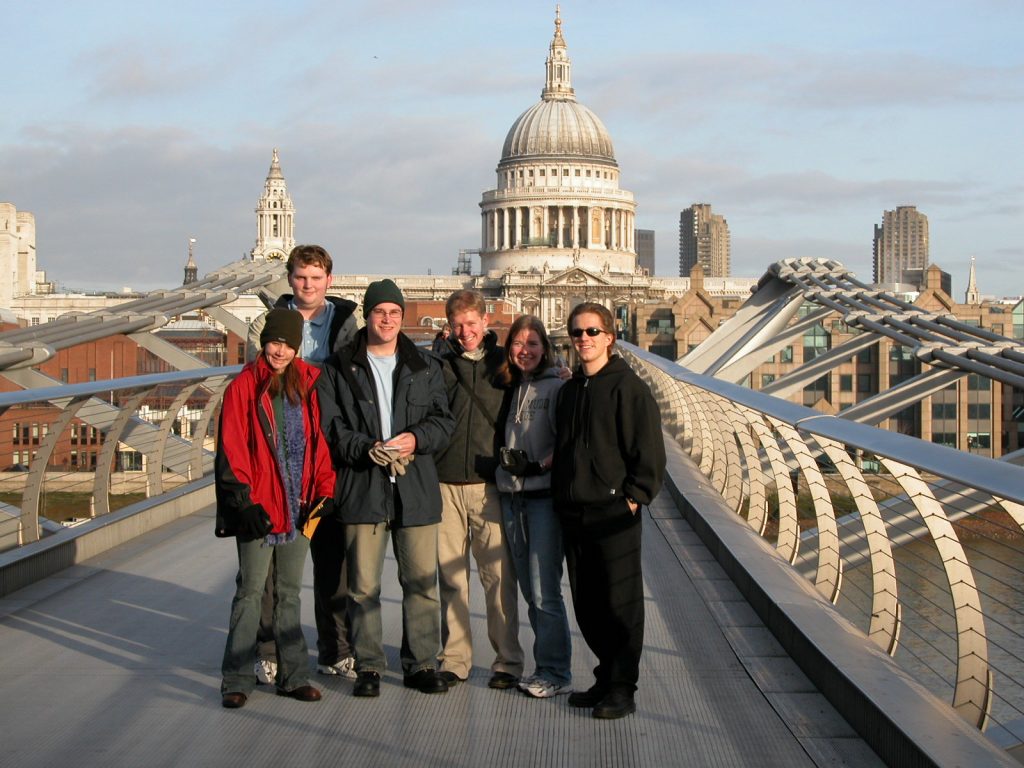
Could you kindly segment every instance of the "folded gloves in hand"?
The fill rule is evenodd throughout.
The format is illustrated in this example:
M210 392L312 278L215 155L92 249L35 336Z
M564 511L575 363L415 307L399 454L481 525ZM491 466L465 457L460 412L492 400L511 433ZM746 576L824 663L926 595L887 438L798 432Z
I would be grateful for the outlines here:
M377 443L368 452L369 457L372 461L380 466L388 469L389 473L392 477L400 476L405 474L407 465L414 460L414 455L404 456L400 456L398 452L393 450L387 450L382 443Z

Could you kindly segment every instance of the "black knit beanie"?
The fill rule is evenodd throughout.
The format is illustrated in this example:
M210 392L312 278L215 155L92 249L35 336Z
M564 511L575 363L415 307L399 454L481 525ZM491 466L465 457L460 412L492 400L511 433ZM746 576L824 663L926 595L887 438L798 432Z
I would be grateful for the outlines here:
M265 324L260 335L260 344L262 348L269 342L274 341L283 342L296 351L301 351L303 335L303 317L298 311L285 308L276 308L269 311L266 315Z
M397 304L405 311L405 301L401 291L393 281L387 278L370 283L365 293L363 303L363 311L364 317L368 317L373 308L380 304L385 302Z

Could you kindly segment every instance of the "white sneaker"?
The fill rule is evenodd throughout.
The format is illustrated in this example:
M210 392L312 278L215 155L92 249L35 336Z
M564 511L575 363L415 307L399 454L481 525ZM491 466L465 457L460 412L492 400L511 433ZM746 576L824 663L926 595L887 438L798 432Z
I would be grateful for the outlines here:
M536 683L542 679L537 676L533 675L534 676L525 677L521 678L517 684L517 688L521 691L525 692L528 686Z
M274 684L276 678L277 668L277 662L265 659L259 659L254 666L254 671L257 677L258 683L263 684Z
M538 677L530 678L530 680L527 685L521 687L521 690L527 695L536 698L550 698L562 694L566 694L570 693L572 689L569 685L560 685Z
M347 679L353 680L357 679L357 674L355 670L355 659L352 657L347 657L331 665L317 664L317 670L320 674L331 675L338 675Z

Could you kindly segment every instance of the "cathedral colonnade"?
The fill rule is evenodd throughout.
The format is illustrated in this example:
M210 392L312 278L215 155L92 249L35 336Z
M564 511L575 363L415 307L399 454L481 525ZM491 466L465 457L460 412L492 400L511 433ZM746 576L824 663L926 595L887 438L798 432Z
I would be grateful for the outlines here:
M635 252L635 214L632 208L604 206L600 207L580 205L545 205L528 206L502 206L482 211L482 240L485 250L491 251L536 246L559 248L580 248Z

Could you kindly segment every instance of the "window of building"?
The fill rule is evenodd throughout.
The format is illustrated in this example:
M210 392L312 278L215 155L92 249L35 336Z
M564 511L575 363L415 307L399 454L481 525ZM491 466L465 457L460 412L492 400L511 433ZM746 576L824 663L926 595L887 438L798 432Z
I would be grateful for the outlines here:
M972 374L968 374L968 389L971 391L988 391L990 388L990 379L978 374L970 373Z
M60 378L61 382L65 384L69 382L68 369L66 368L60 368Z
M857 392L863 394L872 392L872 378L871 374L857 374Z
M564 168L562 174L564 176L569 176L569 170L568 168Z
M873 347L869 347L858 352L856 359L858 363L869 364L873 361L872 353Z
M40 323L40 318L38 317L32 317L31 320L31 325L34 326L38 326Z
M853 392L853 374L839 374L839 389L843 392Z
M967 432L967 444L969 450L987 450L991 448L991 442L990 433L986 432Z
M942 419L955 420L957 417L957 404L954 402L932 402L932 418L937 420Z
M986 420L990 418L990 404L986 403L969 403L967 407L967 415L969 419L982 419Z
M779 359L781 363L791 363L793 360L793 347L790 345L781 350Z
M956 433L950 432L938 432L932 434L932 442L937 444L955 448L957 447L956 437Z
M813 328L804 335L804 362L806 363L827 352L830 348L830 334L825 330L821 324L816 324Z
M770 385L774 382L776 378L775 374L768 373L761 375L761 388L763 389Z
M581 170L579 169L575 169L575 175L576 177L580 177L581 175Z

